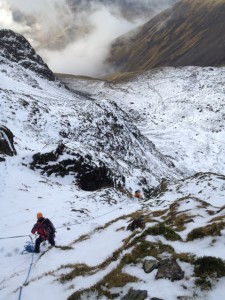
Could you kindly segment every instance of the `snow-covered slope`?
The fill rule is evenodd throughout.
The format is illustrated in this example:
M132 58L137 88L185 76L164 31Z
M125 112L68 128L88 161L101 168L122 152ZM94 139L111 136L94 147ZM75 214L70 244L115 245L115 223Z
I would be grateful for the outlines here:
M184 68L169 68L153 70L138 76L131 81L113 84L96 81L74 81L70 78L64 79L69 86L82 91L85 84L85 91L90 92L95 99L109 99L115 101L123 110L127 112L128 116L146 137L153 141L159 151L170 158L178 168L182 170L187 174L208 171L221 173L225 173L225 154L224 150L225 140L225 125L224 121L225 113L225 68L208 68L188 67Z
M216 300L223 292L224 278L210 279L212 291L201 291L201 287L196 282L195 263L198 257L204 255L217 256L223 259L224 211L224 176L215 174L224 170L223 162L217 167L215 160L222 157L223 148L204 148L204 142L197 144L194 138L186 144L184 133L196 132L215 138L214 134L223 135L223 130L216 133L210 129L216 125L223 114L222 72L220 76L221 84L214 78L212 82L219 93L220 101L215 113L216 102L212 102L212 112L201 98L214 99L216 93L210 86L209 74L220 74L222 69L210 69L164 70L147 74L128 83L113 85L103 82L70 80L70 85L76 92L69 90L55 78L51 80L47 77L31 68L2 55L0 65L0 106L1 128L9 128L14 135L14 144L17 155L7 156L1 153L0 172L0 209L1 213L0 236L0 300L69 299L122 299L131 288L146 291L148 300L156 297L169 300L180 299L199 299ZM56 225L56 248L49 249L47 244L41 246L41 255L21 254L24 244L30 240L29 234L39 210ZM174 282L167 279L155 279L157 270L147 274L142 268L144 261L153 258L160 261L166 258L175 258L185 274L184 278ZM201 101L202 114L193 110L195 125L190 128L190 104L182 98L190 96L190 72L197 72L202 79L202 89L193 81L193 103ZM97 177L104 168L108 184L94 190L81 189L84 178L87 183L91 172ZM152 198L146 197L138 202L130 193L138 187L151 192ZM213 170L206 161L199 159L206 157L206 150L210 155L215 173L201 173L185 179L180 178L197 171ZM127 226L141 215L144 219L144 225L133 231L127 230ZM197 227L206 228L200 230L197 242L193 230ZM196 158L192 153L198 153L198 146L203 153ZM168 87L159 91L162 81ZM157 143L157 148L153 145L149 136ZM13 41L17 37L11 32ZM185 148L190 149L186 157ZM167 179L160 183L163 176ZM209 284L205 277L204 284ZM156 184L156 189L151 191Z
M10 60L4 57L1 63L1 105L2 125L6 126L14 133L16 142L22 151L28 146L30 157L33 152L47 152L56 148L58 143L64 143L69 150L88 155L93 159L95 165L99 165L100 161L108 167L114 175L124 182L126 188L131 190L144 182L143 187L147 190L158 183L162 177L178 178L179 172L168 159L156 150L153 143L140 134L139 130L130 122L127 116L114 102L106 100L97 101L68 91L57 80L49 82L41 76L36 76L32 68L25 69L18 61ZM13 42L18 36L20 41L20 35L14 36L11 31ZM46 145L51 145L50 149L46 149ZM22 48L27 49L26 42ZM29 62L33 67L33 59Z

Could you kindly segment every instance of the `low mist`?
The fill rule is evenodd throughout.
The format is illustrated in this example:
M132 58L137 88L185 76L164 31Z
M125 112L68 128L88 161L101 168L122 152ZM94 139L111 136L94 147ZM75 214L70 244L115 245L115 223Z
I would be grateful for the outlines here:
M1 0L0 7L0 28L10 29L25 36L38 53L48 65L53 72L71 74L93 76L98 77L109 72L104 63L110 50L110 43L117 37L139 26L167 7L177 0L139 0L138 2L133 0L116 1L104 0L40 0L36 1L26 0Z

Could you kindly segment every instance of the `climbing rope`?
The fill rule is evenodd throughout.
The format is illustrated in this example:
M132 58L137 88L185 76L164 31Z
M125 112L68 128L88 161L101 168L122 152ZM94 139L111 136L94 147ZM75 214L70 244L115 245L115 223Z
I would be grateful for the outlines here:
M29 276L30 274L33 263L33 259L34 253L33 251L31 258L31 261L27 275L25 280L21 286L20 285L19 292L19 296L18 300L21 300L22 291L23 287L27 285ZM12 239L16 238L29 237L31 241L29 242L28 242L30 246L33 245L34 245L33 239L31 235L19 235L21 236L16 236L4 237L0 237L1 241L3 239Z
M10 239L15 238L28 237L32 237L29 235L21 235L19 236L4 237L0 237L0 239Z
M21 300L22 292L23 287L27 285L29 276L32 268L33 262L34 252L32 252L31 258L31 262L29 267L27 275L25 280L19 289L19 295L18 300ZM34 245L34 243L32 238L33 237L29 235L29 236L31 240L32 241L28 244L31 245L29 246Z
M93 220L97 219L113 212L114 211L118 210L122 208L122 205L121 207L117 208L106 213L95 217L93 218L88 219L82 222L70 224L71 225L65 225L57 227L56 228L56 229L60 229L62 228L74 226L82 224L90 221Z
M18 300L21 300L23 287L27 285L28 284L28 280L30 275L33 263L34 256L34 252L29 251L34 247L34 244L33 239L31 235L19 235L19 236L1 237L0 238L1 239L11 239L16 238L29 237L31 241L29 242L27 242L27 244L25 247L25 251L32 253L31 258L31 260L26 278L22 285L19 288L19 295ZM64 228L65 227L79 225L95 219L100 218L117 210L122 208L122 206L121 206L106 213L84 221L79 223L75 223L73 224L56 227L56 229Z

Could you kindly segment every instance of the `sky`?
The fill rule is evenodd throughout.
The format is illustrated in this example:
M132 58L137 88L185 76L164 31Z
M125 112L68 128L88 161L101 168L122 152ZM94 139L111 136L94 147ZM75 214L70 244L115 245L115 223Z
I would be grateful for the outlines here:
M148 20L152 16L164 9L174 0L140 0L137 2L133 0L114 1L112 6L111 1L105 0L89 0L84 1L72 0L40 0L36 1L24 0L1 0L0 5L0 29L11 29L25 36L38 53L45 61L54 72L63 73L96 76L110 72L111 70L106 69L104 62L109 52L111 42L117 37L139 26Z

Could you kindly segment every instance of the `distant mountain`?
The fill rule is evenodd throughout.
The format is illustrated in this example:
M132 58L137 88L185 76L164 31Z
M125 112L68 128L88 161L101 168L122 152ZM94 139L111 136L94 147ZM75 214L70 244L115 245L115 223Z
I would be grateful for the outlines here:
M146 0L142 1L122 0L124 1L118 0L114 0L113 2L110 0L67 0L69 4L75 11L79 11L80 9L84 9L88 10L95 7L99 7L99 5L103 5L108 8L115 13L120 14L127 19L132 19L144 17L144 18L148 18L152 17L161 11L167 8L179 0Z
M23 28L22 32L26 37L31 39L37 50L40 49L61 50L66 48L70 44L78 41L79 39L84 38L93 31L94 24L90 17L94 12L101 10L107 11L109 12L120 20L125 19L131 22L136 20L140 20L146 21L176 2L178 0L139 0L141 1L128 0L122 1L118 0L114 1L106 0L68 0L64 1L59 1L53 5L51 12L51 18L48 23L48 30L43 29L42 26L46 27L45 22L44 24L41 16L34 11L27 12L22 6L11 6L13 20ZM54 20L60 18L61 22L56 25Z
M117 71L129 71L146 70L157 67L166 66L187 66L191 65L202 66L220 66L225 65L225 34L224 30L225 26L225 0L218 1L204 0L183 0L176 4L171 8L161 13L136 30L119 38L113 43L111 53L108 60L110 65Z

